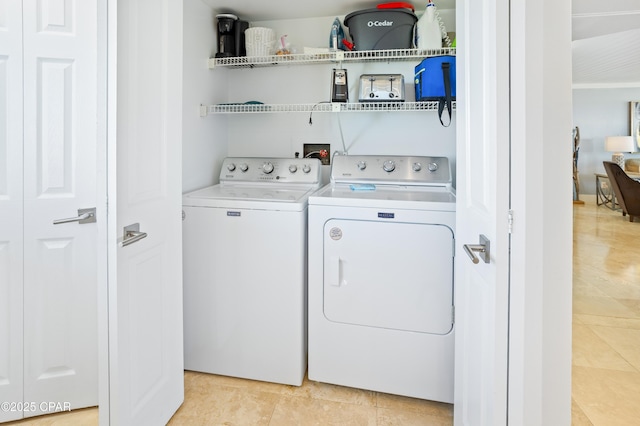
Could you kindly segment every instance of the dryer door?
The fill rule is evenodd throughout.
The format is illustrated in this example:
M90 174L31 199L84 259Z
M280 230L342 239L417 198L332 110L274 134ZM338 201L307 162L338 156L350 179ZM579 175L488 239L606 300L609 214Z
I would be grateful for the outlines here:
M324 224L324 313L327 319L334 322L374 327L438 334L448 334L453 328L453 272L454 238L453 231L445 225L331 219Z

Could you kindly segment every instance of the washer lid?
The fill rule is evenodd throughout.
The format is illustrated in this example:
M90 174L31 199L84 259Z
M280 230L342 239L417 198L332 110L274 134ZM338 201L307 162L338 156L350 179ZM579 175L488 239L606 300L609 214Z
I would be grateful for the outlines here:
M317 186L296 186L254 185L226 185L218 184L185 194L183 198L183 205L188 206L216 207L247 208L269 210L300 210L306 207L309 196L317 190Z
M385 208L424 210L455 211L456 203L455 192L445 187L426 187L395 185L349 184L329 184L310 196L309 204L314 205Z

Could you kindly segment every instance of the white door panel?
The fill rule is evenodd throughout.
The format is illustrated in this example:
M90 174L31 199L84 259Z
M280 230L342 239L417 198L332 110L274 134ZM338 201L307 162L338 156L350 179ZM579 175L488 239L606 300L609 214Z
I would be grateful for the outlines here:
M165 424L183 401L183 356L181 234L181 168L182 0L114 1L109 2L110 14L113 20L109 27L111 46L109 57L110 65L109 122L109 217L114 219L109 230L109 366L109 397L101 407L107 410L109 424L128 425ZM140 223L140 231L149 235L134 244L122 246L123 228L134 223Z
M0 401L22 401L23 389L22 371L23 367L23 297L22 293L23 271L23 247L22 230L23 226L22 139L23 104L22 95L22 14L20 2L3 2L0 8L0 252ZM0 422L22 418L22 413L0 410Z
M456 314L455 425L498 425L506 423L507 407L508 281L509 263L507 214L509 207L509 67L508 59L509 41L509 0L464 0L456 3L457 15L463 22L458 21L457 80L457 182L456 269ZM481 233L490 240L490 262L474 264L464 252L462 244L478 244Z
M126 290L120 292L118 321L129 326L120 344L128 349L126 362L119 363L122 375L128 379L122 384L128 397L121 400L123 405L128 405L134 419L144 410L148 397L157 394L166 379L164 371L170 370L169 359L158 355L164 353L163 330L171 324L164 324L163 313L171 302L163 288L165 280L163 276L167 274L165 252L162 246L152 246L131 255L126 263L119 265L122 269L122 276L132 285ZM148 244L150 241L141 241L138 245ZM132 250L136 248L132 245L124 250Z
M26 241L25 247L31 261L25 261L25 320L25 398L30 401L47 401L53 399L72 403L71 409L97 405L97 339L95 268L88 268L83 259L96 259L95 246L89 248L78 238L64 238L34 239Z
M70 223L54 226L53 220L77 216L77 209L96 207L96 113L97 62L96 1L46 1L24 0L24 9L24 205L25 273L24 277L25 331L25 400L36 401L60 400L70 402L73 409L97 404L97 268L96 263L97 227L95 223L87 224ZM43 414L38 410L24 415Z
M96 86L96 25L95 2L52 2L28 0L3 2L0 8L0 120L5 131L0 134L0 223L1 304L7 303L0 326L0 401L66 401L74 408L97 405L96 285L96 227L54 226L53 219L75 216L79 207L95 206ZM43 413L37 403L36 410L0 414L0 420Z

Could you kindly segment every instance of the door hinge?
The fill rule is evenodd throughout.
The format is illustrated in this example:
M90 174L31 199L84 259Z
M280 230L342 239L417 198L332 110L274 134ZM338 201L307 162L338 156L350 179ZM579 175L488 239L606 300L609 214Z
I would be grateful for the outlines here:
M512 234L513 230L513 210L509 210L508 213L508 233L511 234Z

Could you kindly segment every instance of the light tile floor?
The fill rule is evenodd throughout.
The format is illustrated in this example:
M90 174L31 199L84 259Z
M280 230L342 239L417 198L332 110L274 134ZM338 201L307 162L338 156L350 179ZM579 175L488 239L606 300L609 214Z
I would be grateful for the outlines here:
M596 206L595 197L582 196L586 203L574 206L573 358L572 425L580 426L640 425L640 223L631 223L618 212ZM169 423L173 425L395 425L452 425L452 405L450 405L306 381L300 387L272 384L190 372L185 372L185 402ZM95 408L10 423L6 425L65 426L97 424L98 413Z
M632 223L619 212L614 212L603 206L597 207L594 196L584 196L585 205L574 205L573 337L572 404L573 426L640 425L640 225L638 221Z
M452 425L452 405L421 400L313 382L305 379L301 387L273 384L191 372L186 372L185 377L185 402L168 425L275 425L279 426L312 425Z

